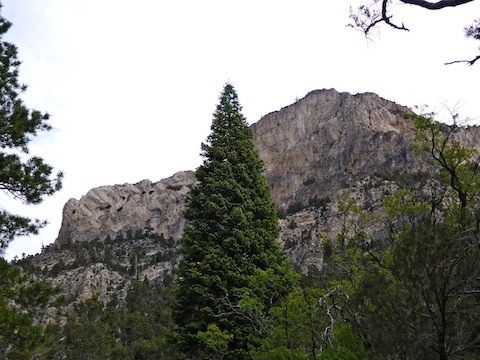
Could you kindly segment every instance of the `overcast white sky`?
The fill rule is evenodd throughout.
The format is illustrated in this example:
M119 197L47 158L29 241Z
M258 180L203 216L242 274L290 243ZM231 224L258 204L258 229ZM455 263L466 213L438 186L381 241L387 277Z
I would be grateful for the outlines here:
M480 120L480 104L477 90L480 83L480 63L472 67L462 64L444 66L443 62L473 58L477 53L477 43L464 38L462 28L480 15L480 2L435 12L405 5L396 7L393 19L411 28L409 33L383 27L379 36L368 43L360 32L347 28L349 6L358 6L360 0L231 0L185 0L181 1L147 0L3 0L2 15L14 24L5 39L17 44L21 61L20 79L30 87L24 96L27 106L50 113L55 130L36 139L31 146L31 154L41 155L51 164L65 172L64 189L38 206L23 207L13 200L2 197L3 206L10 211L49 220L50 224L37 236L15 241L7 251L6 257L39 252L42 243L46 246L54 241L60 229L63 205L70 198L79 198L93 187L136 182L146 179L157 181L182 170L194 170L200 163L200 145L209 133L213 112L224 84L229 81L235 85L249 124L256 122L264 115L288 105L315 89L330 88L351 93L374 92L385 98L407 106L428 104L433 110L442 111L444 105L460 107L460 116Z

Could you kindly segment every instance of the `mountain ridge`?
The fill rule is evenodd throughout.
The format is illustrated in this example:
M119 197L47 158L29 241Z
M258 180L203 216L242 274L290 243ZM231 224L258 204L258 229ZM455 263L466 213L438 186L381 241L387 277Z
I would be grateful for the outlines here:
M333 89L313 90L303 98L277 111L271 112L251 126L256 146L265 164L265 174L280 215L281 234L278 240L295 265L304 273L321 268L325 251L324 238L334 238L341 228L337 203L346 189L355 201L369 208L372 214L378 212L385 192L394 192L402 181L418 182L432 168L412 151L413 127L408 115L412 110L372 93L355 94L341 93ZM156 182L143 180L135 184L104 186L92 189L79 200L71 199L64 205L62 225L57 239L46 251L30 259L34 267L41 270L41 278L64 289L68 296L76 301L82 301L98 293L103 301L109 301L114 294L123 294L133 279L145 279L169 282L180 257L179 247L185 220L182 215L184 209L183 200L196 180L192 171L183 171ZM465 143L479 145L480 133L479 127L472 127L461 131L458 136ZM69 281L74 276L78 281Z

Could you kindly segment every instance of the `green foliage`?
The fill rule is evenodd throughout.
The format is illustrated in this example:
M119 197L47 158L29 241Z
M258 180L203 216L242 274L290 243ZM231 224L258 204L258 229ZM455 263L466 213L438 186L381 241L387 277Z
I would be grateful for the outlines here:
M306 208L306 204L305 206L301 201L296 201L289 205L289 206L286 211L285 215L291 215L296 213Z
M417 151L429 154L436 165L440 168L440 172L446 185L449 187L450 194L445 195L451 198L455 197L456 206L450 208L453 212L457 211L459 214L459 218L455 218L456 215L452 213L453 217L453 221L459 220L460 226L469 226L469 223L475 219L476 204L479 198L480 178L478 175L478 160L473 157L478 155L473 147L465 147L457 140L455 140L455 134L462 128L456 122L456 117L454 116L454 124L448 127L433 120L431 116L412 115L412 119L417 130L416 137Z
M52 342L53 346L40 357L43 359L117 359L134 360L176 359L180 358L170 343L169 339L171 330L173 326L168 303L171 303L170 290L157 282L153 283L147 280L141 281L134 280L129 290L124 304L119 304L116 299L105 306L98 297L94 297L83 303L76 305L74 311L69 315L67 325L63 328L51 329Z
M178 251L175 246L175 241L171 236L167 239L162 235L151 232L147 234L143 234L141 239L130 239L126 242L122 234L120 241L118 235L115 240L108 236L103 240L98 238L84 241L70 242L63 244L61 250L66 254L65 257L73 260L65 262L61 259L50 269L44 268L43 273L50 276L56 276L62 271L75 269L88 266L94 263L100 262L110 269L124 275L134 275L145 267L168 261L174 262L178 256ZM18 260L18 264L25 268L30 267L30 258ZM49 248L45 248L44 251L49 252L55 252L57 249Z
M200 357L203 358L204 357L210 359L222 359L224 354L228 351L228 345L233 338L233 335L221 330L217 325L213 323L208 325L206 331L199 331L197 334L199 342L203 345L204 351L203 349Z
M479 358L480 354L480 310L479 306L480 252L480 207L480 178L473 148L465 147L456 140L457 124L450 127L435 122L431 117L412 115L417 131L416 146L419 156L430 160L439 171L390 179L403 188L384 197L383 218L372 217L353 198L347 190L338 202L336 215L341 225L335 239L323 238L325 262L321 270L312 269L299 287L280 304L270 310L267 336L253 358L260 359L384 359L392 358L427 359ZM374 238L368 229L376 229L382 237Z
M318 353L323 342L323 332L327 326L326 313L316 306L320 304L318 300L324 295L320 289L303 289L299 287L287 297L284 302L272 310L272 331L266 339L264 344L264 348L260 351L266 355L273 352L273 354L277 353L279 348L287 350L289 355L294 354L297 356L309 358L308 354Z
M204 162L196 171L198 185L192 189L186 203L185 217L190 221L184 232L183 245L183 259L179 265L176 300L173 306L175 319L178 326L178 344L192 358L216 358L221 351L224 359L241 359L246 357L249 349L257 346L263 335L263 321L270 308L288 294L293 278L290 274L289 263L276 241L279 234L278 220L268 185L262 174L264 167L254 146L252 133L242 114L236 93L232 85L227 84L220 97L220 103L216 108L210 134L202 147ZM213 335L217 336L216 341L212 342Z
M277 210L277 214L279 218L284 218L287 216L292 215L305 209L311 207L315 208L320 209L323 214L327 211L328 205L331 201L328 197L320 199L316 196L311 197L306 205L300 201L296 201L290 204L287 209L283 210Z
M300 285L286 298L277 306L271 309L268 324L268 335L264 340L261 347L253 352L253 358L258 359L366 359L362 343L355 336L350 326L341 319L341 310L337 305L342 295L337 292L338 288L328 291L317 284L305 286L310 281L302 281Z
M409 358L434 359L465 358L478 356L480 352L479 329L480 313L478 305L478 282L480 278L479 215L478 200L479 192L477 167L472 159L474 151L455 140L457 125L449 127L436 122L430 117L412 115L416 129L416 148L420 155L429 157L439 170L441 179L434 175L422 182L423 186L420 190L404 189L385 197L384 204L386 236L381 245L376 247L369 233L364 231L361 224L377 220L364 215L363 210L351 199L344 197L338 204L340 215L344 219L342 228L333 248L331 260L324 270L323 284L328 290L336 289L347 296L335 302L342 310L336 321L347 321L351 326L356 339L361 341L369 351L369 358Z
M50 298L57 291L46 284L35 281L21 273L19 269L9 264L4 260L0 258L0 358L5 359L29 359L45 344L47 339L44 335L41 327L35 325L33 319L40 315L41 310L47 305Z
M409 188L420 185L421 186L425 185L428 180L435 178L435 174L420 171L411 173L409 172L403 172L396 171L392 172L376 172L372 174L373 176L368 179L368 182L364 185L364 189L366 190L379 187L385 185L385 181L391 182L395 182L401 188Z
M95 297L76 306L75 311L76 315L72 314L68 317L67 324L63 330L62 338L57 342L57 349L52 349L48 355L48 358L62 358L62 353L69 359L99 359L110 358L113 350L117 345L116 339L111 333L107 322L104 321L104 305ZM59 347L63 352L54 353Z
M308 204L308 206L313 207L314 207L321 210L323 214L324 213L325 213L327 209L329 203L331 203L331 199L328 197L324 198L320 198L320 199L316 196L312 197L314 198L309 199Z

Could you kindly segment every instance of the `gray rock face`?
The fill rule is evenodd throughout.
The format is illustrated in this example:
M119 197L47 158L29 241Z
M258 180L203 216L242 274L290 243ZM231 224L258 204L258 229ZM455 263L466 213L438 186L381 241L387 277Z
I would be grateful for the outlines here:
M303 99L276 112L266 115L257 123L252 125L256 145L267 167L266 176L271 185L275 201L281 209L285 209L294 202L304 202L311 197L325 198L334 191L353 185L357 179L376 172L396 172L412 171L420 165L409 150L412 139L412 125L406 114L412 112L407 108L383 99L372 93L353 95L332 90L318 90L310 93Z
M60 248L65 244L78 241L91 240L95 238L103 239L109 236L114 237L120 233L143 231L149 231L180 239L185 223L182 214L184 208L183 200L196 180L192 171L186 171L177 173L171 177L154 183L148 180L144 180L136 184L129 184L99 187L91 190L79 200L71 199L64 205L62 225L55 246Z
M82 267L66 272L60 273L59 275L52 279L52 285L60 287L70 294L76 299L80 299L84 300L92 297L97 294L101 294L103 299L109 299L121 285L124 277L120 274L107 268L104 264L97 263L86 267Z

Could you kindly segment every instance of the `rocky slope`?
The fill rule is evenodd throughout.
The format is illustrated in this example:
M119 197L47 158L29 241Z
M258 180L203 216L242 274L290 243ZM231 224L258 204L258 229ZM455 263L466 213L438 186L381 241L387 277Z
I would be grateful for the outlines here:
M393 191L400 181L415 181L419 174L429 170L427 165L411 151L413 135L412 124L407 115L411 110L371 93L353 95L332 90L317 90L291 105L265 116L252 127L256 145L266 166L266 175L281 216L282 232L279 241L297 266L306 273L311 267L320 267L323 259L323 237L333 237L340 231L341 221L338 215L336 204L343 190L348 188L357 202L362 203L374 213L379 207L385 191ZM72 199L64 206L62 226L55 244L32 260L33 266L43 269L44 277L49 281L64 288L71 299L83 300L98 292L105 301L128 287L132 278L147 278L168 281L179 258L178 247L185 221L182 216L184 198L195 182L194 173L186 171L155 183L145 179L139 183L99 187L90 191L79 200ZM459 135L464 142L479 144L480 130L473 126Z

